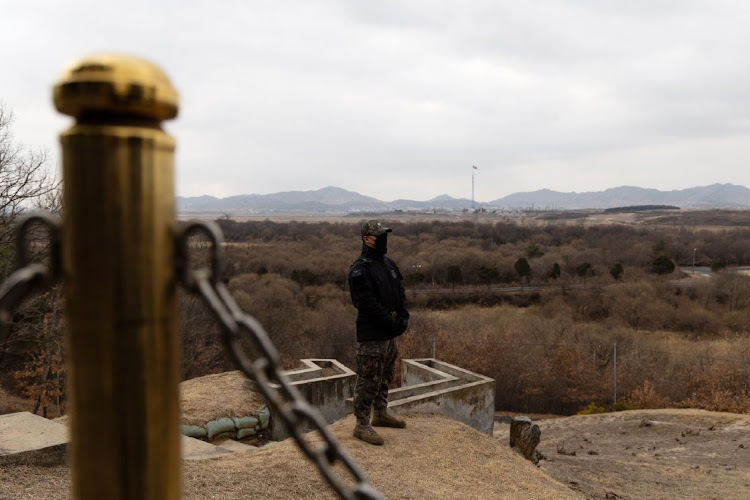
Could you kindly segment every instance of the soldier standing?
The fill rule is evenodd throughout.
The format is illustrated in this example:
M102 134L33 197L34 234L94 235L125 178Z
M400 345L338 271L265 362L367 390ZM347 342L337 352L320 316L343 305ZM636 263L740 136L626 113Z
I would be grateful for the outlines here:
M403 278L396 264L385 255L387 251L387 233L392 232L391 228L385 228L378 220L369 220L361 226L362 253L350 268L349 283L352 302L358 311L356 323L357 337L357 376L354 398L354 411L356 422L353 436L373 445L383 445L383 439L371 426L404 428L407 423L388 414L387 407L388 388L393 379L398 350L397 338L407 330L409 317L404 290L401 283ZM374 414L371 421L371 408Z

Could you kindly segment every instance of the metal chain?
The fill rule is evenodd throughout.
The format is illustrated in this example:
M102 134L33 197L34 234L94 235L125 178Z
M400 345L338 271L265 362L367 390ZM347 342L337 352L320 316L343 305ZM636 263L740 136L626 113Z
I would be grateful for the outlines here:
M201 296L224 329L223 340L236 365L247 376L256 382L260 391L273 411L295 440L298 446L310 460L314 462L331 487L344 499L381 499L380 494L367 482L354 461L341 447L334 436L327 428L326 422L317 410L309 404L284 374L278 352L260 323L254 318L241 310L221 280L223 260L223 236L219 227L213 222L190 222L178 235L176 240L177 272L184 286L190 291ZM189 269L188 248L189 236L204 234L212 243L210 268ZM347 487L334 472L332 465L338 461L342 463L354 480L353 486ZM253 360L243 349L241 343L243 336L250 339L261 354ZM310 426L322 440L322 446L316 448L303 435Z
M10 322L13 312L22 301L34 292L48 287L58 279L60 274L60 237L61 227L59 218L45 213L37 213L22 219L17 227L16 240L16 251L17 269L0 285L0 324L3 328ZM46 226L49 232L50 248L50 263L48 267L38 263L29 262L27 248L28 233L31 227L36 224Z

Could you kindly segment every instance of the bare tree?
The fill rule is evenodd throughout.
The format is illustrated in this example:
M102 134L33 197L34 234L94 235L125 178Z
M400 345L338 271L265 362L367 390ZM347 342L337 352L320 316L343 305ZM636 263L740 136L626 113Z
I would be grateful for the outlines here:
M735 271L721 271L714 279L715 298L718 302L726 305L729 311L733 311L745 309L750 303L750 277L741 274Z
M35 411L46 412L49 405L55 406L57 414L61 411L64 404L61 388L64 384L64 375L61 360L62 343L61 294L58 286L40 296L31 297L24 306L15 312L10 323L0 328L0 380L14 385L13 391L35 400ZM4 280L12 271L15 266L15 253L14 236L17 220L23 212L36 209L60 211L60 184L50 167L47 153L42 149L30 149L15 139L12 128L14 118L12 112L0 102L0 280ZM40 228L29 235L33 240L28 244L34 259L46 259L48 237L41 234L44 230Z
M18 217L23 211L35 208L47 208L58 209L59 193L60 183L50 168L47 151L40 149L31 149L16 141L12 131L13 115L0 101L0 277L6 277L11 267L13 254L12 245L14 227Z

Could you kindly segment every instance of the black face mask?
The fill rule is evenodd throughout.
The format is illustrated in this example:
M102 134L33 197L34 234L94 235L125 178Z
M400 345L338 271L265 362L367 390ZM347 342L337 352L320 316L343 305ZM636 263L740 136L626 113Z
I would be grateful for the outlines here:
M384 234L377 236L374 246L375 249L383 254L387 254L387 233L384 233Z

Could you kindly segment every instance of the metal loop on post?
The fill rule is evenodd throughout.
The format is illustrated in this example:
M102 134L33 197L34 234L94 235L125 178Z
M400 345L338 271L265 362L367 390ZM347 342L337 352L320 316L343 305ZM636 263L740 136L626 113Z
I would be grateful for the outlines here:
M208 221L191 221L182 227L176 239L176 267L177 275L188 290L194 293L199 293L197 281L195 277L196 272L203 273L211 284L215 285L219 280L223 271L223 234L216 223ZM211 254L210 267L190 272L189 251L189 240L191 236L196 236L200 234L206 236L211 244Z
M201 296L224 330L224 343L235 364L247 377L256 382L259 390L279 420L287 429L305 455L314 462L325 479L341 498L352 500L368 499L375 500L382 498L378 492L369 485L354 461L341 447L332 433L327 429L325 421L317 410L309 404L284 374L278 352L260 323L253 317L243 312L219 278L222 264L221 244L223 240L220 230L215 223L191 222L177 236L176 247L179 278L187 289ZM213 245L211 267L189 270L187 238L198 233L207 234ZM332 466L336 461L340 461L354 480L354 484L349 488L337 477ZM312 426L324 443L321 447L312 447L302 436ZM261 354L255 360L241 347L242 338L248 338Z
M18 224L16 240L16 257L18 269L26 267L30 265L27 253L27 237L31 227L37 224L46 227L49 232L50 253L48 271L50 281L54 281L59 277L61 266L61 224L59 218L48 213L40 212L24 217Z
M0 325L4 326L10 321L12 313L24 299L39 289L48 287L59 278L60 270L60 224L59 219L49 214L40 213L23 218L17 226L16 239L16 249L17 269L0 285ZM27 250L27 237L30 227L35 224L45 225L49 229L50 251L50 263L48 267L38 263L32 263L28 261Z

